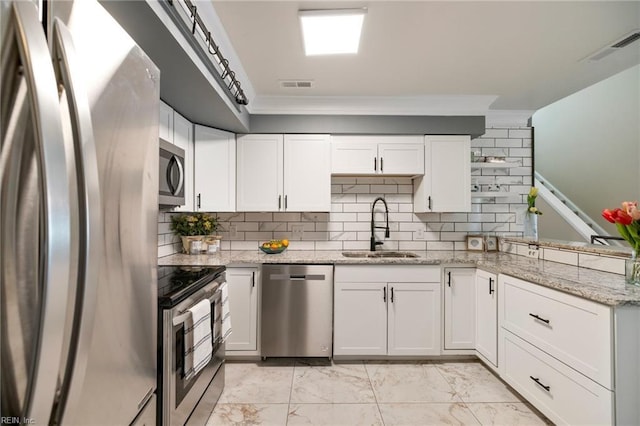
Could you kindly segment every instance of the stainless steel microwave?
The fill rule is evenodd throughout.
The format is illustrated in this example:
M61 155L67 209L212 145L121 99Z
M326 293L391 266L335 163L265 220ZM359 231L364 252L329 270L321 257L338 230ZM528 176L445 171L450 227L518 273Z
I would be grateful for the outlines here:
M177 146L160 139L159 144L159 205L180 206L185 204L185 154L184 150Z

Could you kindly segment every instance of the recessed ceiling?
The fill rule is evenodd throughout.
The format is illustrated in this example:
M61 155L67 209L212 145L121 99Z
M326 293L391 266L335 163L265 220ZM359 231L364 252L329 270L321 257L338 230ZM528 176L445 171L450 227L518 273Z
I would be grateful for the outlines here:
M290 1L213 1L213 5L248 76L254 93L248 108L251 113L394 113L478 113L484 110L534 111L581 89L640 63L640 40L595 62L584 59L640 27L640 1L634 1L510 1L487 2L483 1L366 1L362 2ZM305 56L297 12L302 9L322 9L367 7L358 54L339 56ZM285 81L313 81L313 86L305 90L284 88L280 82Z

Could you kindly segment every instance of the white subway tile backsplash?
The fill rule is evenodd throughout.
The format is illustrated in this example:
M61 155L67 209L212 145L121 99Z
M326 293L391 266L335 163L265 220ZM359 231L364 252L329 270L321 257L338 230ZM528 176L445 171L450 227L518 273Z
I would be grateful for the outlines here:
M483 138L505 138L509 137L509 129L505 128L487 128L484 135L483 134Z
M509 138L531 138L532 134L530 129L509 129L508 134Z
M593 269L619 274L625 274L625 260L621 258L617 258L606 256L600 256L583 253L579 253L578 260L578 266Z
M248 222L261 222L272 221L273 219L273 215L272 213L260 212L249 212L245 213L245 221Z
M576 252L565 251L556 249L547 248L543 248L541 258L545 260L576 266L578 265L578 253Z

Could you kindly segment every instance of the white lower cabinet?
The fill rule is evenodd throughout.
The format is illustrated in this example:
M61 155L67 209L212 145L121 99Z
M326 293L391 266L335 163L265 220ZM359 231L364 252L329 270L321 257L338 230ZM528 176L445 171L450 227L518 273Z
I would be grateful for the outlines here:
M229 292L229 305L231 318L232 332L225 343L226 355L259 355L258 346L258 324L259 276L257 267L227 267L226 276Z
M475 268L444 268L444 350L461 349L473 350L475 343L475 286Z
M475 345L476 353L487 362L498 368L498 304L497 287L498 289L497 275L478 269L476 272L475 315Z
M613 393L522 339L505 330L503 338L504 352L502 378L552 421L557 424L578 425L605 425L614 423L613 414Z
M627 354L637 355L640 339L638 328L640 310L635 306L608 306L506 275L500 274L498 278L499 306L499 375L538 409L556 424L618 424L623 425L640 424L640 367L636 359L632 361Z
M334 355L378 356L383 355L393 355L416 356L440 354L440 269L426 266L412 265L394 266L336 265L334 284Z
M440 283L412 283L387 283L387 351L388 355L440 355Z

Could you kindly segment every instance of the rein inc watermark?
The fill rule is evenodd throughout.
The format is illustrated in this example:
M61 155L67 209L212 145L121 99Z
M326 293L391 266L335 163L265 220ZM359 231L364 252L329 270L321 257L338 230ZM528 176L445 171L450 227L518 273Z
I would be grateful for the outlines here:
M1 417L0 418L0 424L4 425L5 424L34 424L36 423L34 419L33 418L23 417L15 417L3 416Z

